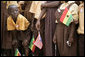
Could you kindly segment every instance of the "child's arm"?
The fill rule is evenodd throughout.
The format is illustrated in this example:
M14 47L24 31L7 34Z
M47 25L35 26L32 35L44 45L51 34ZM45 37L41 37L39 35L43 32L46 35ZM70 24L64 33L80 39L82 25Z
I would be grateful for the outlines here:
M46 8L43 8L41 11L40 15L38 19L39 20L44 19L41 17L43 17L46 11Z
M71 29L68 41L72 44L74 40L74 36L76 25L73 21L71 24Z
M57 29L55 30L54 36L53 36L53 42L55 44L57 43L57 37L56 36L57 33L56 33L57 32ZM57 28L57 27L56 27Z
M41 4L43 5L40 6L45 7L55 7L59 5L60 3L60 1L53 1L53 2Z
M39 30L40 30L40 20L42 19L44 18L42 18L46 11L46 8L43 8L38 19L36 23L36 29Z

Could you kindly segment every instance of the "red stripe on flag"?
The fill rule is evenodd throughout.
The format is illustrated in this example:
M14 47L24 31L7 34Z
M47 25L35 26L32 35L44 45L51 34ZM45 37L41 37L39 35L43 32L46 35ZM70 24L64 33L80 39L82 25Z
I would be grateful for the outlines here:
M68 9L66 7L60 19L60 20L62 23L68 11Z
M19 54L18 52L18 56L21 56L20 52Z
M36 51L35 50L35 45L33 45L32 52Z
M36 51L35 50L35 44L34 46L35 41L33 41L33 45L32 52Z

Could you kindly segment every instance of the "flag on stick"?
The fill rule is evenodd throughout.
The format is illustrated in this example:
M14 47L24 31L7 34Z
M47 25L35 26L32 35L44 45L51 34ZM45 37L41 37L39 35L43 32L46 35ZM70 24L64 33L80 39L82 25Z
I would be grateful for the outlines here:
M35 48L34 41L35 43L34 34L31 40L29 48L32 50L33 53L35 50Z
M34 44L36 46L40 49L42 49L43 44L42 41L41 37L40 32L39 32L36 40Z
M21 55L18 49L16 49L15 54L15 56L21 56Z

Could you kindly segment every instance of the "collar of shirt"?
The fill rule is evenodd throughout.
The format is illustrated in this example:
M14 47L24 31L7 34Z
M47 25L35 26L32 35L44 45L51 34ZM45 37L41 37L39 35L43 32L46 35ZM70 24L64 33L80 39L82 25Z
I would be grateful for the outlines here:
M60 7L59 9L63 10L64 9L70 4L76 2L74 1L68 1L67 3L63 3Z

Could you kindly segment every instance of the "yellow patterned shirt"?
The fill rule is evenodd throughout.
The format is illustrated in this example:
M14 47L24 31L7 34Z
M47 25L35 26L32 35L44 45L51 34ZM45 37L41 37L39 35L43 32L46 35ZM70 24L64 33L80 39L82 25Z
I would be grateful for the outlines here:
M27 29L30 24L28 20L23 16L20 14L19 14L17 18L17 19L16 23L15 23L10 15L7 19L7 29L8 31L15 30L23 30L23 31Z

